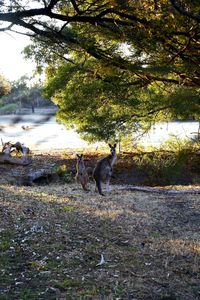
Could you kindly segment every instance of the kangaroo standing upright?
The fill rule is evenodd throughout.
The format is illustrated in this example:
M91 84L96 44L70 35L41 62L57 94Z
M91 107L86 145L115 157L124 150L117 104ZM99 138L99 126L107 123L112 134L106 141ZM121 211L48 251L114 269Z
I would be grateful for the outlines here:
M111 154L100 160L97 164L95 168L93 173L93 177L96 183L96 188L97 188L100 195L104 196L103 192L102 194L102 189L101 185L102 181L105 181L106 183L106 191L109 192L110 190L109 186L111 177L112 175L112 168L117 158L116 149L116 144L113 145L109 144Z
M79 155L77 153L77 161L76 168L77 172L75 178L76 182L81 184L83 189L86 191L90 191L89 190L87 186L89 181L88 173L87 175L87 170L86 170L83 158L83 154Z

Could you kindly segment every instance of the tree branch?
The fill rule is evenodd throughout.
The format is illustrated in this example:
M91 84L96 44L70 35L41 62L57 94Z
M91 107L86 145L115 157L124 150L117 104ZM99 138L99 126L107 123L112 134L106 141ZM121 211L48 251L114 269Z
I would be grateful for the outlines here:
M186 16L198 22L199 24L200 22L200 16L195 15L192 13L184 9L178 4L176 0L169 0L176 11L178 11L181 15Z
M149 24L150 22L145 19L142 19L137 17L133 15L131 15L115 10L111 8L107 9L103 11L97 15L96 16L97 19L103 19L101 18L109 14L114 14L123 18L126 19L133 21L139 22L143 24Z
M48 10L52 10L54 7L59 1L60 0L51 0L48 6L47 5Z
M162 107L150 110L151 111L147 111L149 112L145 114L135 114L131 115L131 118L137 117L138 118L144 118L159 112L164 111L164 110L173 108L173 105L169 105Z
M14 24L12 24L8 26L3 28L0 28L0 31L4 32L2 31L7 31L11 30L11 29L13 25Z
M137 16L130 15L114 10L108 10L108 9L98 15L94 16L82 15L76 15L72 16L55 13L51 12L53 8L59 0L52 0L49 5L49 6L41 8L31 9L12 12L4 13L0 13L0 20L5 21L16 24L18 25L20 20L26 18L28 18L36 16L45 16L49 17L53 19L60 20L66 22L77 22L94 24L109 23L113 24L129 26L133 26L133 25L132 21L137 22L139 22L143 24L149 24L149 23L146 19L142 19L135 17ZM123 20L118 18L106 17L102 17L108 13L109 12L111 12L117 16L119 16L126 20Z
M80 14L79 15L83 13L80 11L78 6L75 0L71 0L71 2L75 11L78 13L76 14Z

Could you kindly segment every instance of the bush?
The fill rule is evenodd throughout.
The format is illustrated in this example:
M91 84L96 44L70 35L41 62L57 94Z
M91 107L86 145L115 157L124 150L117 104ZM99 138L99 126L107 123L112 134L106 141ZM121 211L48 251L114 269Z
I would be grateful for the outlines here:
M160 150L153 150L142 155L134 157L135 162L139 169L143 171L146 175L146 180L145 184L156 185L186 184L192 183L192 172L196 172L197 174L200 169L199 167L200 157L196 153L199 145L193 143L190 141L177 140L170 140L164 144Z
M65 164L57 166L54 167L54 172L61 178L63 182L67 183L71 183L73 181L73 177L71 173L67 172L67 168Z
M6 114L10 114L14 113L17 109L17 104L15 103L9 103L11 104L7 104L5 105L0 107L0 113L1 115Z

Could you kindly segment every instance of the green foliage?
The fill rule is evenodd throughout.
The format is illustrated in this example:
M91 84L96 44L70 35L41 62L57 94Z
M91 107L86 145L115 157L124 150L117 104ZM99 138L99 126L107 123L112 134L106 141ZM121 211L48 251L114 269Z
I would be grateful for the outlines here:
M72 174L67 172L67 167L64 163L63 165L57 166L55 166L53 170L62 180L63 181L66 183L69 183L73 181L73 177Z
M74 127L87 141L116 139L138 129L133 124L141 124L145 126L151 122L175 119L192 119L199 120L200 104L199 90L200 86L200 73L199 64L200 60L199 45L199 8L196 1L183 0L176 6L173 1L162 0L158 1L121 1L117 0L107 1L103 0L79 1L75 2L58 0L53 2L42 11L42 15L52 16L52 22L40 21L40 31L33 21L31 29L36 35L32 44L24 50L27 58L35 58L40 72L45 65L46 67L45 96L51 99L59 108L57 119L68 127ZM52 14L53 10L58 12Z
M200 90L198 89L189 89L182 87L177 87L171 97L171 107L170 111L171 119L186 120L192 119L193 120L199 120L199 115L200 109L199 111L200 105Z
M124 44L116 27L114 31L102 28L94 33L89 24L75 24L70 30L66 28L66 32L80 40L82 51L79 46L68 52L73 62L65 62L59 59L50 63L46 71L45 97L50 97L59 108L57 119L68 127L74 127L81 136L89 141L117 139L138 129L134 124L140 124L145 126L152 121L179 119L184 120L190 118L199 119L199 106L200 100L198 87L189 87L183 84L177 74L181 73L190 68L186 63L180 67L180 56L176 64L168 65L164 64L166 52L162 47L157 51L158 44L162 37L157 38L152 36L153 28L150 33L146 28L142 36L140 25L136 29L133 37L127 28L123 28L123 32L130 49L129 54L124 54L127 44ZM175 15L166 17L164 7L162 12L158 13L154 21L164 27L160 35L165 34L169 29L163 22L162 17L169 22ZM180 18L172 24L176 31ZM151 11L152 7L148 4L143 4L147 10ZM138 14L141 18L138 5Z
M60 176L62 176L66 174L67 168L65 164L63 165L62 165L54 167L54 172Z
M3 75L0 74L0 97L1 97L9 93L11 89L10 83L6 79Z
M157 184L166 185L182 183L185 178L182 178L182 175L186 169L185 167L186 161L186 157L179 154L177 155L168 155L158 154L158 155L151 157L146 156L145 158L146 162L150 168L148 171L148 180L147 178L148 183L153 184Z
M81 286L81 282L77 279L70 278L66 278L62 281L64 282L57 283L55 286L60 289L63 290L68 290L68 289L73 287L77 287Z
M138 168L143 172L147 173L147 178L145 183L149 185L163 185L182 184L186 184L190 182L191 172L198 172L199 170L198 165L199 167L200 158L196 153L199 146L198 144L194 144L190 141L186 140L180 140L176 138L173 138L163 144L160 150L153 150L144 154L141 156L135 156L134 160Z
M4 105L0 107L0 114L11 114L15 112L17 108L17 104L15 103L10 103L5 105Z
M1 98L1 106L3 107L3 111L5 111L1 113L10 113L9 108L10 106L13 113L12 109L11 104L15 103L16 108L15 106L14 110L16 110L17 106L20 108L41 107L52 105L52 102L43 97L42 96L42 88L41 84L37 84L37 83L32 86L30 86L30 80L32 79L26 76L23 76L17 80L10 83L10 89L11 87L9 94L5 95Z
M168 140L161 145L161 149L168 151L172 151L176 153L183 152L186 154L189 153L193 153L197 151L198 147L198 143L195 143L189 139L180 139L175 136L171 136Z
M64 206L63 206L62 210L67 213L67 212L71 212L75 210L75 207L73 206L66 205Z
M5 230L1 232L0 233L0 252L2 252L2 254L5 250L6 251L10 248L11 244L11 239L13 238L14 234L14 230L10 229L6 229L8 230Z

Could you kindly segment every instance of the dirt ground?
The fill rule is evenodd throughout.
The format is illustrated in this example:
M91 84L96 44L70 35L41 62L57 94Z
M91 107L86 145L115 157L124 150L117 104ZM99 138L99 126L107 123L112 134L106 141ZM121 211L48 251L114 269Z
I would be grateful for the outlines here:
M112 192L103 197L94 192L94 183L90 181L90 192L85 192L73 181L52 180L52 182L40 182L30 186L16 185L17 174L24 174L38 167L51 166L58 164L66 164L73 177L75 159L67 161L67 157L38 155L32 165L26 168L1 165L0 190L0 299L24 299L50 300L57 299L86 299L109 300L113 299L148 300L196 300L200 298L200 197L198 193L176 194L168 194L150 193L139 191L132 191L124 189L128 181L121 182L117 177L112 180ZM190 187L174 187L181 190Z

